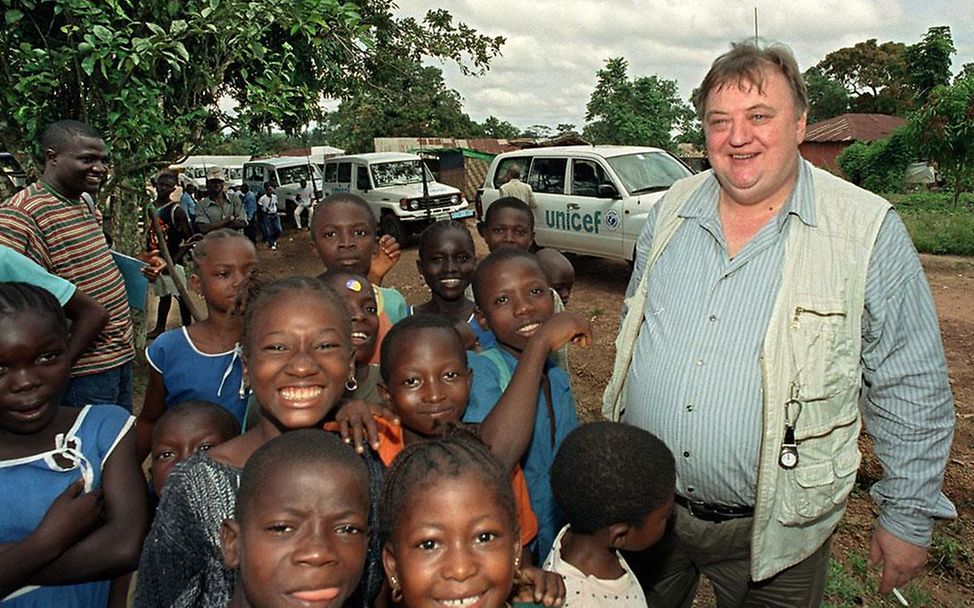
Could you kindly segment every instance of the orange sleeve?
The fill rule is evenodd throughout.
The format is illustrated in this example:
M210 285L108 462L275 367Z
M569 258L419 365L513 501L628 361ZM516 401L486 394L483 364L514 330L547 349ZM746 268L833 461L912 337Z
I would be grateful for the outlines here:
M404 437L402 427L391 423L380 416L374 415L373 417L377 425L380 437L380 444L377 453L384 465L388 467L394 459L404 448ZM341 431L338 422L326 422L323 428L326 431L337 432Z
M527 546L536 536L538 532L538 521L531 507L527 483L520 465L515 465L511 478L512 488L514 493L516 512L520 530L520 539L522 546Z

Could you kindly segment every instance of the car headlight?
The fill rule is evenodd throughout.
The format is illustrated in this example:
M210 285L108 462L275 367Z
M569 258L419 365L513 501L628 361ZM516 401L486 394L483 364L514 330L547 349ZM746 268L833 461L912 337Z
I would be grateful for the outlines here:
M418 200L411 200L409 203L409 208L414 211L418 210L420 206L420 204Z

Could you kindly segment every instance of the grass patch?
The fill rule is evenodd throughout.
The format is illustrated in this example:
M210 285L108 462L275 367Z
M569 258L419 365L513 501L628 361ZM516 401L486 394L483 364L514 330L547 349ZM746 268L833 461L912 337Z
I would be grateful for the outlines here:
M951 195L944 193L886 194L904 222L917 249L922 253L974 256L974 194L964 193L961 197L958 205L953 205Z

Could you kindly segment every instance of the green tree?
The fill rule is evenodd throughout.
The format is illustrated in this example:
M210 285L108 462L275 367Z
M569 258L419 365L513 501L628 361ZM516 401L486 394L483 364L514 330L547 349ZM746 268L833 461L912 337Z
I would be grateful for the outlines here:
M950 84L951 74L951 57L956 51L953 43L949 26L930 27L921 41L908 47L905 52L908 78L914 90L917 106L925 103L931 91L937 86Z
M594 143L603 143L657 146L671 150L675 148L674 131L680 128L686 129L693 119L693 111L678 95L676 82L653 75L640 77L630 80L628 73L628 62L623 58L610 58L597 74L597 84L586 107L586 124L583 131L583 136Z
M501 120L493 116L489 116L482 124L481 127L484 137L500 139L512 139L519 136L521 130L509 122Z
M329 138L333 145L343 148L348 152L365 152L374 150L374 137L464 137L480 133L481 128L463 112L460 95L454 90L446 87L441 70L407 58L396 61L391 59L376 74L376 83L341 103L339 109L328 116L327 123L331 130Z
M813 66L804 73L809 106L807 119L809 124L821 121L848 112L850 103L850 95L842 85L823 74L821 69Z
M916 146L921 157L935 162L940 173L951 185L955 206L962 190L971 187L971 181L974 176L974 76L969 76L949 86L943 85L937 87L931 92L927 103L911 115L909 122L910 135Z
M907 79L906 44L890 41L878 44L875 38L863 42L831 52L816 67L822 75L842 85L852 98L850 107L855 111L904 115L913 107Z
M974 62L968 62L963 65L960 72L955 76L954 81L955 83L959 81L969 77L974 76Z
M143 180L148 174L219 136L222 131L256 132L276 127L290 133L323 116L322 98L346 98L371 82L388 57L435 57L457 61L465 72L484 71L504 40L480 35L442 10L430 10L422 20L394 16L394 0L176 0L143 2L138 0L0 0L6 27L0 29L0 48L5 56L0 65L0 144L26 166L41 155L34 145L40 130L51 121L67 117L85 120L106 134L113 160L111 177L101 192L102 201L110 197L109 214L117 241L126 242L133 235Z

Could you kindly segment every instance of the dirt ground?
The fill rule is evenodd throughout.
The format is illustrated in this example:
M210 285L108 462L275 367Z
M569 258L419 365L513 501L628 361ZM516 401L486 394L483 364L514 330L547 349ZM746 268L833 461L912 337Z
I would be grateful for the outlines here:
M930 562L922 578L911 585L913 605L940 606L974 606L974 305L974 258L921 256L937 307L948 361L950 379L956 402L957 428L946 473L945 492L958 508L959 520L938 525ZM600 417L601 394L611 373L618 316L629 273L629 267L624 263L577 256L574 260L577 278L568 309L588 316L593 322L595 344L582 353L576 351L569 357L580 416L585 421ZM865 438L862 443L865 458L849 509L834 543L833 555L854 577L868 551L869 536L876 511L868 496L868 488L882 474ZM270 251L262 246L259 252L262 272L270 276L319 273L323 266L310 248L308 233L291 230L280 241L278 251ZM416 269L416 249L412 247L405 250L399 263L386 278L385 285L398 288L411 305L426 301L428 293ZM866 590L860 595L832 601L834 605L897 605L891 600L874 595L875 579L860 572ZM475 233L478 255L486 255L486 246ZM704 595L697 605L708 606L711 601ZM175 322L175 310L169 323Z

